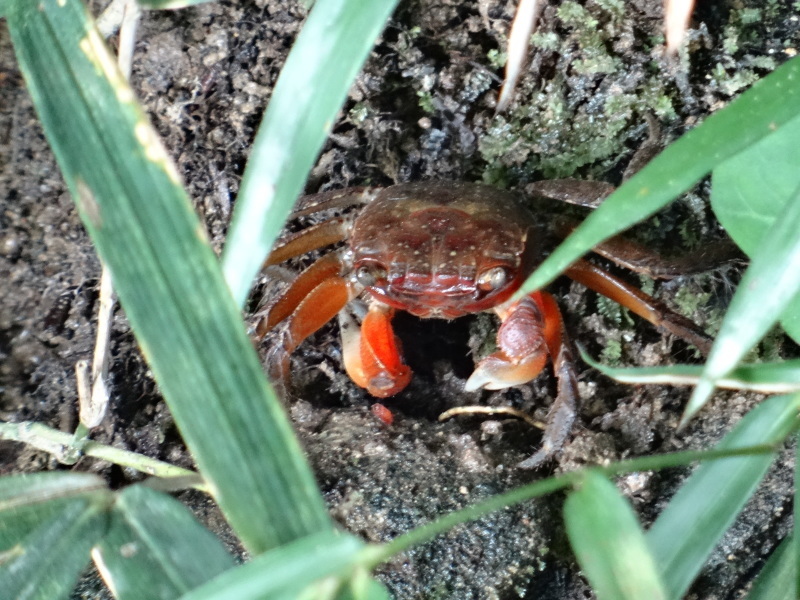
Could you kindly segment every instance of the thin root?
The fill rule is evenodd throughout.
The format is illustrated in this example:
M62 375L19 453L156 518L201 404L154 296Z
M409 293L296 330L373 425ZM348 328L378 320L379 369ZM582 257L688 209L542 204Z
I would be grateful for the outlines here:
M456 416L481 414L490 415L502 414L512 416L521 419L533 427L544 430L546 427L545 423L532 418L529 414L511 407L490 407L473 405L473 406L456 407L443 412L438 419L441 422Z

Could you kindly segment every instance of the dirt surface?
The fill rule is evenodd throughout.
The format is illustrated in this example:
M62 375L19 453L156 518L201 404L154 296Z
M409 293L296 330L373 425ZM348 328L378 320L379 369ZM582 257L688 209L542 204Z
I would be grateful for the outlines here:
M545 8L529 66L509 112L493 115L505 39L515 4L511 2L403 1L354 87L309 182L307 191L441 179L476 181L520 189L534 180L570 176L618 183L635 150L646 142L648 114L662 124L661 143L675 138L795 52L799 25L789 0L699 6L688 52L675 61L662 59L660 6L650 2L566 2ZM497 327L492 317L483 315L450 323L398 317L397 328L416 376L407 390L384 403L396 414L392 426L381 425L368 411L373 400L342 375L337 327L327 327L296 352L293 417L334 517L347 529L371 541L385 541L440 515L554 472L641 454L710 446L762 398L731 393L719 395L683 433L675 430L687 393L679 388L621 386L580 364L583 404L571 439L556 462L540 472L519 471L514 465L535 451L541 434L518 421L465 418L439 423L437 417L444 409L477 403L517 407L543 419L556 391L549 372L529 385L502 392L465 393L462 389L474 363L470 355ZM76 425L74 362L91 356L100 269L25 92L5 28L0 32L0 420L35 420L70 432ZM131 79L184 176L218 251L222 247L240 177L264 106L305 13L291 1L261 0L254 3L212 3L176 12L145 13ZM593 596L570 554L561 523L560 495L520 505L464 526L385 565L378 574L396 598L583 599ZM192 466L121 310L116 311L112 341L111 410L93 439L183 465ZM696 582L689 598L737 599L791 523L791 456L785 452ZM553 285L570 332L593 355L613 364L651 365L698 360L696 351L565 280ZM635 232L656 250L673 254L694 249L722 234L709 213L705 183ZM737 268L725 267L704 275L657 283L629 278L713 332L730 295ZM671 471L631 475L619 481L646 522L654 518L687 473ZM0 474L61 468L50 456L16 443L0 442ZM82 459L75 468L99 472L117 487L139 480L141 475L104 463ZM195 493L183 497L208 523L225 532L209 502ZM766 359L781 353L782 338L778 334L760 349ZM76 597L105 598L88 578Z

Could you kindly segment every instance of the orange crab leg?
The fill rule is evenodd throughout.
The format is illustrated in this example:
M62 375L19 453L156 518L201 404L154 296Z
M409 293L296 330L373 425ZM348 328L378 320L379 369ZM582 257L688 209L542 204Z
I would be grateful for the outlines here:
M401 352L391 324L394 310L381 304L373 303L363 320L360 331L351 319L344 315L340 315L345 369L352 380L361 387L366 389L371 395L382 398L397 394L407 386L412 374L410 368L402 362Z
M256 329L257 339L261 339L278 324L291 315L299 306L307 296L313 292L316 287L325 280L339 276L343 269L343 264L339 255L335 253L326 255L316 261L297 276L288 288L269 309L268 313L259 321Z
M351 217L336 217L303 230L284 241L275 248L265 261L263 267L278 264L288 259L334 243L344 241L352 221Z
M293 352L299 344L333 318L353 297L349 283L339 276L324 280L315 287L297 307L290 317L288 323L288 328L290 343L286 348L288 353Z
M357 293L351 284L341 277L331 277L321 281L301 302L286 320L287 328L283 330L279 343L270 351L268 359L271 379L275 382L286 385L290 378L289 356L305 339L318 330L335 316Z
M699 327L690 320L674 312L660 302L636 288L585 260L579 260L566 270L566 274L574 280L597 292L606 296L647 320L657 327L675 335L694 345L705 355L709 352L712 341Z

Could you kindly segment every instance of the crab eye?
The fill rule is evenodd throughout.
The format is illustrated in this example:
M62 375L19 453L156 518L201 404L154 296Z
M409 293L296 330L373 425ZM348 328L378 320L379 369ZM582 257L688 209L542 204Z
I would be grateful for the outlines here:
M360 284L366 287L374 286L379 281L385 279L387 275L387 269L378 263L367 263L358 267L355 272L355 278Z
M481 290L486 292L498 289L508 282L509 278L509 274L506 268L500 266L496 266L481 273L476 280L477 287Z

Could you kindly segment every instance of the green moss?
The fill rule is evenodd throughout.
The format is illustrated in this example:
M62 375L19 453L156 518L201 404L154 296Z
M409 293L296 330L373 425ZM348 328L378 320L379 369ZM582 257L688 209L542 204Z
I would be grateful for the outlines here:
M553 32L535 32L531 37L531 44L535 47L544 50L554 51L558 49L561 41L558 35Z
M583 27L596 28L599 23L596 19L592 17L588 10L583 6L575 2L569 0L562 3L558 9L557 15L564 24L579 27Z
M485 165L482 178L487 184L516 185L521 180L579 177L603 179L610 168L619 166L620 157L630 153L630 132L644 121L644 114L655 114L662 119L672 119L676 114L659 65L635 65L642 75L634 89L630 86L629 56L612 50L623 35L629 35L629 31L623 29L624 3L619 0L600 0L586 6L567 0L556 10L563 27L557 31L541 31L532 36L533 43L544 52L552 52L561 61L551 80L523 81L518 92L519 103L495 119L479 138L478 148Z
M611 323L618 327L629 327L634 325L634 322L630 315L629 311L616 302L602 295L598 295L597 300L597 312Z
M613 16L615 23L620 21L625 17L626 3L620 0L596 0L596 4L606 11L608 13Z
M645 293L651 296L655 293L655 281L651 278L644 275L639 275L640 283L639 288Z
M430 114L435 114L435 108L432 94L430 92L422 90L418 90L417 93L418 99L418 103L420 107L425 113Z
M729 96L733 96L738 92L748 87L754 83L760 78L756 73L749 69L736 69L729 73L724 66L718 63L712 72L712 79L721 92Z
M600 354L599 361L604 364L613 367L619 366L622 356L622 346L621 342L617 340L609 339Z
M757 8L744 8L738 12L738 19L741 24L744 25L761 22L760 21L764 18L762 10Z
M728 54L735 54L739 49L739 27L730 25L724 28L724 31L722 43L723 50Z
M353 123L357 125L362 123L367 120L370 115L370 108L367 104L363 103L356 103L353 107L348 114L350 119Z
M674 301L679 313L691 319L699 307L707 305L711 297L711 293L699 291L695 286L681 286L678 290L674 297Z
M495 69L499 69L505 66L508 57L507 53L496 49L491 49L487 54L487 58L490 65Z
M758 352L760 360L765 362L772 361L778 361L783 359L783 350L786 340L786 336L783 330L779 327L774 327L760 342L756 349Z

